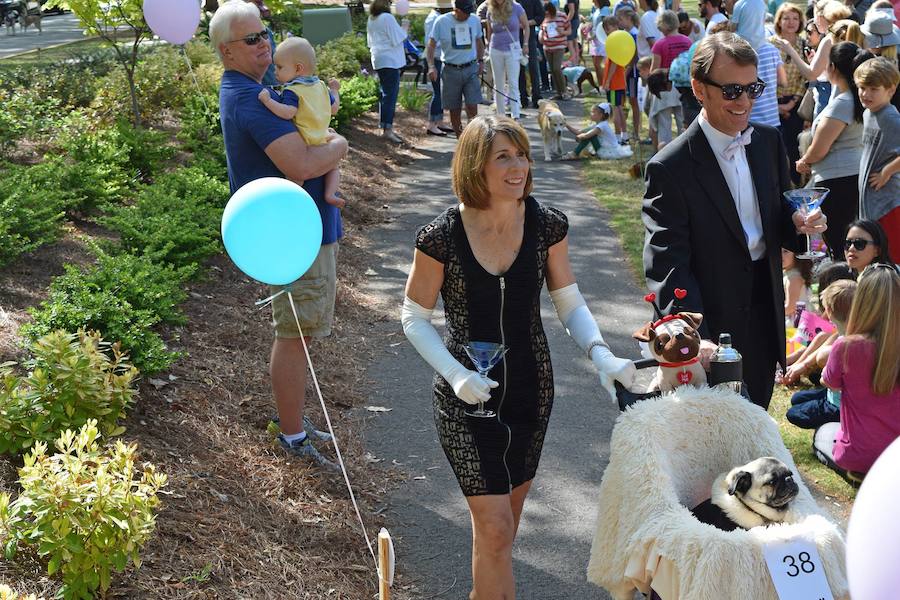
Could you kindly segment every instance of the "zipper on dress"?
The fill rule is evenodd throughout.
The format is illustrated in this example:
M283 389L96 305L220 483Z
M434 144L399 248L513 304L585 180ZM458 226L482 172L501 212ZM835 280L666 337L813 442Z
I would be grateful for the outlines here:
M507 442L506 447L503 453L503 463L507 473L509 490L512 491L511 478L507 461L507 456L511 443L511 431L508 425L502 422L500 415L505 398L507 386L507 362L504 358L503 363L503 389L497 411L497 421L507 429ZM501 343L505 348L505 336L503 324L505 301L505 277L499 277L500 295L500 322Z

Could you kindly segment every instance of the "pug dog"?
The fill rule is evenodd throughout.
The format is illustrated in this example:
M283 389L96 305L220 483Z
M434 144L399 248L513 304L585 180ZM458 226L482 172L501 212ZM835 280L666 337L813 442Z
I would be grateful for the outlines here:
M700 521L728 531L740 528L745 529L785 522L792 502L799 491L793 472L781 461L773 457L762 457L718 476L712 485L712 497L694 508L692 512Z
M690 385L703 388L707 382L707 374L699 362L700 336L697 330L703 318L702 313L682 312L663 317L654 323L649 322L633 334L633 338L647 343L651 354L660 365L646 392L660 391L664 393L682 385Z

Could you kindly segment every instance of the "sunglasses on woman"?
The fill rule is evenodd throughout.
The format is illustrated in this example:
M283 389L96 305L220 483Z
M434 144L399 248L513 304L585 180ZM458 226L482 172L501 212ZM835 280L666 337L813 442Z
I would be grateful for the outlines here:
M850 250L851 247L858 251L862 251L870 244L874 244L874 241L861 238L852 238L848 239L845 239L843 245L845 250Z
M254 46L258 44L263 40L268 40L268 35L266 30L259 32L250 34L244 37L229 41L228 43L242 41L248 46Z
M756 99L761 96L766 86L765 82L759 79L755 82L747 85L731 83L729 84L720 84L705 78L701 80L706 83L722 90L722 95L725 100L734 100L738 98L746 91L749 99Z

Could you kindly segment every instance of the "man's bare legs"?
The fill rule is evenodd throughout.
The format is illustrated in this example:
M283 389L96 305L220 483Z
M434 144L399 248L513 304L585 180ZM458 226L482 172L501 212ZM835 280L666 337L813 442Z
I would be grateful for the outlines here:
M286 435L298 434L304 431L302 419L305 405L305 394L307 375L307 362L300 338L276 338L272 347L270 362L270 375L282 433ZM311 339L306 337L307 345Z
M463 128L462 126L461 117L462 109L449 109L451 124L457 138L461 136ZM469 122L477 116L478 107L477 104L468 104L464 106L467 116Z

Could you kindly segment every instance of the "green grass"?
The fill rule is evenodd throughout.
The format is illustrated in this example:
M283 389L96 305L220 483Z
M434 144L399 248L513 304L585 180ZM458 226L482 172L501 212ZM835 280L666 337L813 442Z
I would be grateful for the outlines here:
M614 161L591 159L584 161L584 175L597 200L609 213L611 226L621 240L632 273L640 287L644 285L642 255L644 239L644 228L641 219L641 205L644 188L643 180L631 178L628 173L629 166L637 161L637 152L633 158ZM769 411L778 424L784 443L791 453L805 481L823 494L842 504L852 503L857 491L835 473L817 461L812 452L812 431L797 428L784 418L794 389L776 385ZM597 100L585 100L585 113L589 110L590 103ZM646 145L643 152L650 153Z

